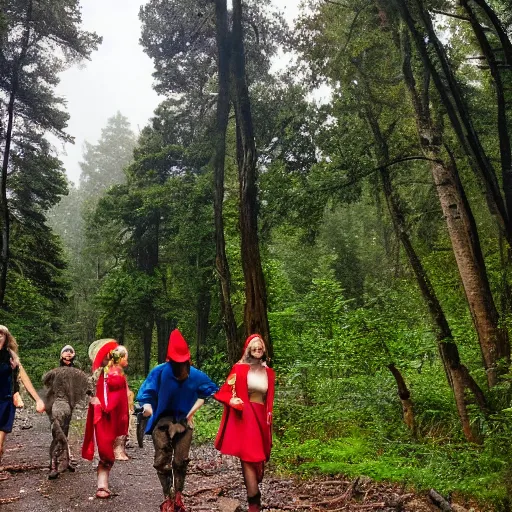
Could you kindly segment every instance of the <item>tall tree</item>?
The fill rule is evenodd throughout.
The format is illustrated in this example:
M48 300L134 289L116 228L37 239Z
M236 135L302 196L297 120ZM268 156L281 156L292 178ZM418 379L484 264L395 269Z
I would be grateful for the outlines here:
M59 81L58 74L67 64L88 58L100 41L97 35L80 30L81 18L79 2L75 0L13 0L8 3L8 8L3 11L8 32L0 43L0 90L3 96L4 109L2 116L7 120L5 129L2 133L2 160L0 182L0 219L2 231L0 245L0 305L3 305L9 264L10 218L8 199L8 180L12 151L28 133L43 134L48 131L65 140L71 139L64 131L68 117L61 107L63 100L55 95L54 88Z
M241 255L245 281L245 295L244 324L246 335L253 333L260 333L266 342L268 352L271 358L273 353L268 320L266 286L262 268L259 244L258 229L258 205L257 170L257 158L252 115L247 76L244 37L242 22L242 0L234 0L233 5L232 52L232 67L234 95L234 102L236 117L237 160L239 176L240 202Z
M125 182L124 168L132 161L136 139L127 118L118 111L115 115L109 118L105 127L101 132L101 137L95 145L85 141L82 163L80 161L81 172L79 185L85 201L99 198L110 186Z
M431 100L428 89L429 70L425 71L424 79L419 81L425 88L418 90L411 63L411 52L408 33L403 33L403 51L404 55L403 68L405 82L414 109L420 145L423 152L430 162L432 174L448 229L459 271L475 327L479 338L484 366L486 370L489 386L496 386L498 374L497 364L500 358L510 358L510 346L507 333L499 324L499 316L490 287L475 220L460 179L455 159L446 144L448 155L443 155L443 139L442 120L438 115L435 119L430 110Z
M217 80L218 86L217 134L213 136L214 142L212 165L215 169L215 207L217 250L216 266L219 276L229 354L233 362L238 356L240 347L235 320L230 302L230 274L228 261L225 254L222 212L222 202L224 198L224 174L225 152L221 148L226 132L230 103L235 105L237 132L237 151L240 174L240 223L247 304L244 317L244 331L259 330L268 341L270 353L272 351L266 308L266 294L258 246L257 223L256 152L250 149L254 144L252 129L247 122L251 115L247 83L260 80L267 75L270 65L270 57L274 55L285 31L282 18L271 14L268 8L270 2L245 2L243 13L241 3L233 6L233 13L228 12L226 1L218 0L213 5L197 0L181 3L175 1L164 3L155 0L148 3L141 11L143 26L142 43L146 51L155 60L157 89L167 93L183 93L202 112L208 112L209 93L215 94ZM225 101L229 92L229 102Z
M218 75L218 86L214 152L212 161L214 176L214 207L216 254L216 269L219 277L222 314L227 341L227 351L230 362L236 361L239 353L239 343L236 320L234 314L231 301L231 277L228 259L226 254L223 209L223 205L225 193L226 135L231 104L230 99L230 89L231 35L229 29L227 4L225 0L216 0L215 4Z

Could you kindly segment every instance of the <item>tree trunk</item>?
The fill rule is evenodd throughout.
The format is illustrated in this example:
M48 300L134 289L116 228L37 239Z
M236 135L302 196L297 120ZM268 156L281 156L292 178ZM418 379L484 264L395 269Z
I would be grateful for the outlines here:
M413 17L406 0L395 0L396 5L414 40L425 66L429 71L460 143L467 155L473 169L481 177L486 189L486 197L491 213L496 215L501 227L504 231L508 243L512 248L512 225L510 221L494 170L483 148L473 125L462 93L453 73L444 47L438 38L433 28L430 15L425 10L421 1L416 0L420 21L416 21ZM441 68L439 72L433 59L433 53L436 55ZM429 43L425 45L426 35Z
M390 177L386 168L382 166L381 175L384 190L392 220L414 273L420 290L428 308L436 333L438 348L448 382L452 388L463 431L467 440L471 442L479 442L478 436L472 429L464 393L465 388L469 387L475 396L479 406L485 411L487 410L483 393L470 375L466 367L461 364L457 346L453 341L453 337L446 317L430 280L411 242L407 232L405 220L399 199L393 191ZM409 405L403 403L404 413L409 409Z
M487 374L488 383L490 387L496 385L498 373L497 364L498 360L502 358L509 359L510 350L507 332L499 326L499 315L494 302L490 288L475 222L460 181L454 160L449 163L433 163L431 169L450 237L456 260L475 328L479 338L482 356Z
M148 318L144 323L142 331L142 337L144 352L144 375L147 376L150 370L151 347L152 345L153 323L153 318Z
M468 15L476 37L488 64L494 83L494 87L496 91L497 105L497 122L500 145L502 180L506 207L509 217L512 215L512 157L510 139L507 117L507 109L502 78L493 50L487 38L485 31L473 10L470 6L468 0L459 0L461 5L465 10Z
M196 323L196 356L195 364L199 369L201 365L201 347L206 344L206 340L208 331L211 300L210 290L206 283L202 288L199 294L197 302Z
M10 217L7 193L7 181L13 130L15 103L18 91L19 79L19 73L24 64L29 44L31 30L30 23L32 16L32 12L33 2L30 0L27 7L24 32L18 62L14 65L11 80L11 87L7 111L7 128L5 134L5 143L2 162L0 181L0 221L1 225L0 248L0 308L4 308L10 252Z
M245 282L245 294L244 325L246 335L260 333L265 341L268 354L271 358L273 353L267 313L267 298L265 282L261 263L258 234L258 215L256 173L256 166L257 160L249 93L247 84L242 23L242 0L233 0L233 73L235 89L235 103L237 134L237 158L239 174L240 194L240 212L241 256Z
M216 10L216 36L218 51L218 74L219 86L217 104L215 146L213 159L214 177L214 205L216 256L216 268L219 278L221 291L220 296L221 310L227 341L227 352L229 361L232 365L239 359L240 347L236 322L231 302L231 276L225 248L223 213L224 189L224 175L226 151L226 133L230 108L229 87L229 69L231 57L231 45L229 32L226 0L215 0Z
M0 307L5 308L4 302L6 289L10 249L9 251L10 231L10 218L7 194L7 179L13 123L15 94L14 89L11 93L8 108L8 120L2 166L0 190L0 219L1 225L0 266Z
M160 317L155 320L157 332L157 352L158 350L157 358L159 364L165 362L166 360L169 336L173 329L175 329L177 324L175 320L170 320L166 318Z
M477 442L478 438L471 427L463 390L468 387L478 396L477 401L480 405L480 399L483 395L465 367L460 364L457 347L453 341L451 330L430 280L410 240L400 199L393 189L391 180L386 165L389 160L389 149L378 122L371 110L366 103L365 108L365 114L376 144L377 158L385 197L395 230L408 258L436 329L438 348L447 379L454 391L454 396L465 436L469 441ZM410 413L412 404L403 402L404 415ZM417 107L421 107L422 103L413 86L414 98ZM360 74L361 83L366 87L363 74ZM408 66L404 65L404 73L409 71ZM424 94L423 98L428 102L428 94ZM423 82L428 85L428 79Z

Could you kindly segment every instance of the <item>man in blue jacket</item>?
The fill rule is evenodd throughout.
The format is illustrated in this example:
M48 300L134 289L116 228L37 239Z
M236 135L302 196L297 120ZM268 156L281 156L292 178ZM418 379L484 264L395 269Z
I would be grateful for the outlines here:
M185 512L182 495L188 463L193 430L193 416L204 403L205 399L212 395L218 390L218 386L205 374L191 365L189 347L179 330L175 329L170 335L167 353L167 362L157 366L151 371L139 390L136 400L144 409L144 416L149 417L145 432L152 435L155 450L154 465L163 489L164 501L160 506L160 512Z

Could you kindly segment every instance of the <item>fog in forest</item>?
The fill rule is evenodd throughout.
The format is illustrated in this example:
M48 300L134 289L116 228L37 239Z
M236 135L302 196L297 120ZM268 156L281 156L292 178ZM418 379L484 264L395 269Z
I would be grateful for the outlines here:
M67 109L70 115L68 133L75 138L75 144L56 144L70 180L77 184L80 176L80 168L79 163L82 157L84 141L95 143L100 136L101 129L107 124L107 120L119 111L130 121L131 128L137 133L143 128L161 99L152 88L153 64L139 44L140 31L139 8L146 3L139 0L88 0L82 2L83 24L85 29L94 32L103 37L103 42L98 51L93 53L91 60L67 70L61 74L61 81L57 90L67 101ZM292 23L299 10L299 0L274 0L276 7L283 12L288 22Z

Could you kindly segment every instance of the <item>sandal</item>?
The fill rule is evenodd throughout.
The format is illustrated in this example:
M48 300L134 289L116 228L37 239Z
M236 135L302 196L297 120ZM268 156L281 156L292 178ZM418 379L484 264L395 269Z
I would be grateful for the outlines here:
M98 488L96 492L96 498L101 499L108 499L112 496L112 492L109 489L105 488Z

